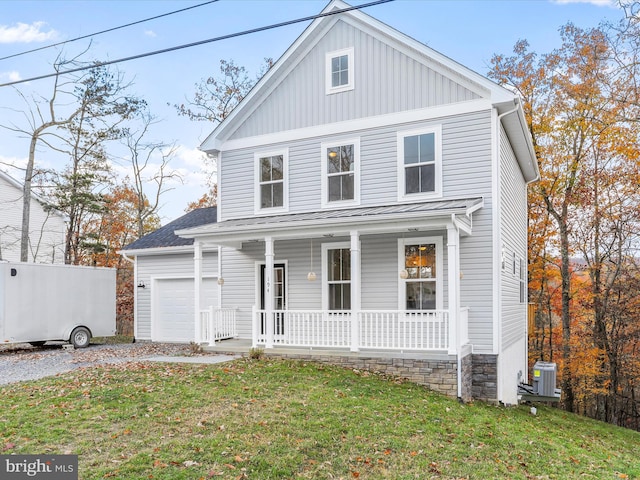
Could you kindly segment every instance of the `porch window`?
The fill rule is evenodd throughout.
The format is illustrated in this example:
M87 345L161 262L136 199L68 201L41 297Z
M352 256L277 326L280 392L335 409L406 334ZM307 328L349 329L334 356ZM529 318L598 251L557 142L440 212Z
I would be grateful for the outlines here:
M275 211L286 211L288 204L287 169L288 155L286 151L256 155L256 177L257 181L256 189L257 191L255 209L256 213Z
M324 259L326 275L326 301L328 310L351 310L351 261L350 248L337 248L337 246L330 246L323 249L325 252Z
M440 128L405 132L398 132L398 153L399 200L407 200L441 195L441 165Z
M401 279L401 309L412 310L435 310L441 308L442 300L441 278L443 274L442 269L442 241L438 238L433 239L419 239L400 242L400 266L407 272L406 279Z
M323 144L323 164L324 168L323 185L323 206L327 206L342 203L351 204L359 202L359 140L355 140L338 144Z
M354 77L353 66L354 48L350 48L327 53L326 58L326 94L332 94L354 89Z

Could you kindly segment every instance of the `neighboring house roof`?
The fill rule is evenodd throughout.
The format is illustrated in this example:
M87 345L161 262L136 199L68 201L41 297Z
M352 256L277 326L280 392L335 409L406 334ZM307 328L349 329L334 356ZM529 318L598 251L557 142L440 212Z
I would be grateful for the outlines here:
M264 95L273 90L304 57L313 44L317 43L330 26L339 21L350 22L386 38L409 56L420 59L438 66L440 70L486 99L496 108L499 114L506 114L501 121L514 149L518 161L526 181L530 182L538 179L539 173L535 152L519 97L514 93L476 72L389 26L358 10L353 10L331 16L332 11L352 8L341 0L332 0L321 13L327 15L315 19L311 24L267 72L239 104L213 131L204 141L200 148L205 151L215 153L229 148L225 144L233 134L236 128L244 122L259 107Z
M266 217L254 217L224 221L217 224L179 230L176 234L193 239L211 240L219 244L235 245L240 242L258 239L266 231L272 231L274 237L286 238L288 236L297 237L304 236L303 231L310 235L318 235L318 229L321 235L330 236L348 235L352 228L356 228L360 231L380 232L387 231L399 231L407 226L418 227L428 223L434 224L439 220L450 222L452 215L460 216L456 224L465 231L470 232L471 226L470 219L473 213L484 206L484 200L480 197L383 206L377 206L281 215Z
M189 246L193 244L194 239L180 237L175 234L175 231L185 229L198 227L217 222L217 207L208 207L193 210L153 232L142 237L123 248L122 251L129 251L159 248Z
M66 214L54 208L48 203L38 195L32 191L31 194L31 198L35 200L48 209L53 213L61 217L65 220L66 222L68 218ZM21 192L20 195L24 191L24 187L22 183L12 177L12 176L1 170L0 171L0 179L4 180L9 184L13 186Z

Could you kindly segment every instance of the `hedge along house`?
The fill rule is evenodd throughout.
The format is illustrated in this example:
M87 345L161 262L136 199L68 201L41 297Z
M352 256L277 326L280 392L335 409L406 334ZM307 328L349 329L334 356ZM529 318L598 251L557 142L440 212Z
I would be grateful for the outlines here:
M521 105L516 95L360 11L341 11L349 5L333 0L322 12L329 15L316 18L239 105L206 139L200 148L218 158L219 203L216 223L175 230L178 236L193 240L191 259L194 281L194 340L211 344L231 331L241 342L285 355L294 352L334 362L397 373L454 396L516 403L518 381L527 378L527 268L527 184L538 179L537 165ZM217 252L217 270L212 271L212 252ZM208 300L212 288L217 291L216 304Z

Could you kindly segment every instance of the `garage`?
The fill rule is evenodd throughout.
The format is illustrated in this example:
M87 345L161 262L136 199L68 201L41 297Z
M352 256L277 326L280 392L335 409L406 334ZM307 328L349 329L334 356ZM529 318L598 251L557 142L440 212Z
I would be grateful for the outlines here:
M192 342L195 336L194 307L194 280L190 278L167 278L154 280L154 299L152 307L152 340L162 342ZM203 296L201 304L205 306L217 306L217 283L215 279L204 279L203 284Z

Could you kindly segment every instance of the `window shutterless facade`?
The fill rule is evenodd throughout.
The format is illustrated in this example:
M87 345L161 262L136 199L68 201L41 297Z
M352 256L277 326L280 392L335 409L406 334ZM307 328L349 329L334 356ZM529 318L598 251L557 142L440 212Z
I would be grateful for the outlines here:
M359 140L351 140L333 144L322 144L322 153L323 174L322 183L322 206L326 207L343 204L350 205L359 203L359 184L360 178L359 167L360 163Z
M256 154L255 158L256 168L256 187L255 210L256 214L262 213L281 212L288 210L288 151L281 151L264 154Z
M442 241L441 237L428 237L399 240L399 247L398 251L400 271L406 271L406 278L400 278L399 299L399 310L431 310L442 309L443 290L442 283L443 274Z
M416 200L441 196L441 178L442 174L441 169L441 127L435 127L426 129L398 132L398 197L399 201Z
M342 50L326 53L326 93L330 94L342 92L354 89L354 52L353 48L348 48Z

